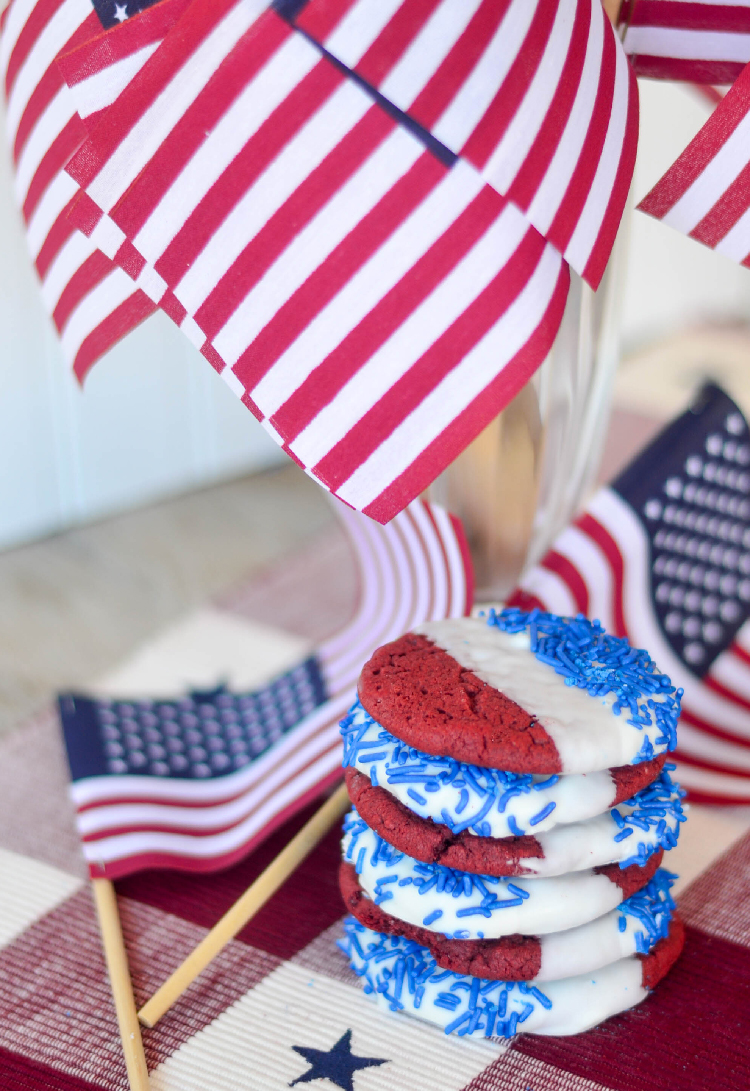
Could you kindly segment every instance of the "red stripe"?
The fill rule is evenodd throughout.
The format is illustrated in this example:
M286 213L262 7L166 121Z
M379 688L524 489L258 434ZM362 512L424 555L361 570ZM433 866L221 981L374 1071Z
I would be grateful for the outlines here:
M735 641L730 647L730 652L742 660L744 664L750 666L750 653L742 645Z
M639 209L657 218L662 218L684 194L695 180L706 168L747 114L750 103L750 69L746 67L734 85L685 150L651 191L638 205Z
M187 7L191 0L162 0L101 34L101 23L97 22L100 33L75 49L63 48L56 62L64 80L71 88L150 44L162 41L173 24Z
M18 74L44 29L57 12L64 5L65 0L38 0L31 12L18 37L9 57L5 77L5 84L6 100L10 98Z
M596 291L604 273L614 244L633 177L638 143L639 117L639 106L638 85L632 69L628 66L629 91L628 96L628 109L625 130L617 172L603 220L595 243L582 274L583 279Z
M75 227L89 238L97 225L103 217L102 211L89 196L84 189L79 191L72 201L69 215Z
M435 0L402 0L397 10L378 36L356 64L355 71L376 88L386 75L395 65L425 24L435 8Z
M377 249L445 177L447 170L430 152L425 152L402 178L392 187L296 292L285 302L232 369L248 391L252 390L268 370L317 314L342 288Z
M585 59L592 10L590 3L578 3L566 59L560 77L555 96L528 154L508 191L508 197L523 210L527 209L545 176L568 121L579 87Z
M378 107L374 105L343 139L307 176L304 181L271 217L217 283L195 314L195 319L210 339L214 337L276 259L391 132L396 124ZM330 67L327 75L329 82L333 74ZM302 101L310 100L308 95L303 95Z
M153 104L175 74L222 20L238 0L194 0L188 10L176 25L175 32L169 34L158 50L118 98L116 112L110 110L77 156L73 158L66 168L73 178L84 188L90 183L141 117Z
M171 291L167 289L159 302L159 306L179 327L187 314L185 307L180 303Z
M631 66L636 76L647 78L675 80L690 82L698 84L731 84L738 78L745 66L742 62L682 59L628 53Z
M576 567L566 557L552 549L545 556L540 566L558 575L568 587L576 602L578 612L588 616L589 610L589 596L586 584Z
M595 18L601 18L604 22L603 46L599 74L599 82L586 137L564 197L546 236L560 251L564 253L574 232L587 199L600 159L611 118L616 68L616 50L614 30L602 10L598 10Z
M505 16L512 0L482 0L481 4L450 51L408 109L408 114L429 130L449 105L473 70L491 41L499 25Z
M615 540L600 522L590 514L586 513L576 520L575 524L595 542L607 558L613 578L612 599L612 611L614 619L615 635L622 637L627 635L623 606L624 576L624 565L622 556Z
M323 43L327 37L350 9L356 4L359 0L310 0L295 20L295 24L308 33L317 43Z
M50 145L31 180L23 201L22 208L24 219L28 223L39 201L49 185L59 173L63 163L80 145L85 136L85 127L76 113L66 124Z
M96 249L71 276L63 289L52 313L52 317L59 332L62 332L71 314L89 292L105 278L113 268L113 263L100 251Z
M750 795L718 795L714 793L705 792L692 787L688 788L683 785L683 787L686 791L686 797L687 802L712 806L725 806L740 805L750 803Z
M287 143L341 84L346 78L326 61L321 60L259 128L191 212L178 232L155 263L155 268L171 287L175 287L207 244L219 226Z
M209 341L206 341L200 350L205 359L208 361L219 375L226 369L226 363ZM258 417L258 409L252 405L247 407L253 412L257 419L263 419Z
M461 150L462 156L480 169L485 166L519 109L539 66L550 35L560 0L543 4L538 4L528 32L516 58L496 95Z
M189 106L123 196L112 208L111 217L129 237L133 238L154 210L168 189L201 146L229 108L268 60L293 32L270 11L253 28L252 32L243 36L207 82L206 86ZM232 171L238 169L238 157L231 166Z
M364 509L364 513L381 523L386 523L435 479L438 475L497 414L516 394L519 389L530 378L549 352L561 323L570 282L568 267L562 264L556 288L546 312L529 341L472 403L430 444L398 478L383 490L376 500Z
M719 199L712 208L696 225L689 233L690 237L712 248L716 247L747 210L750 205L750 161L739 172L729 183Z
M134 280L136 280L142 271L146 264L145 260L138 250L134 246L127 238L120 246L117 251L114 259L116 264Z
M86 337L76 355L73 367L74 373L81 382L96 361L116 343L157 309L156 305L139 289L134 292L99 323L97 327Z
M716 31L727 33L750 33L750 10L745 6L722 5L704 1L699 3L683 2L679 0L638 0L628 21L631 26L648 26L678 29Z
M356 373L469 252L502 212L506 202L490 187L486 185L436 242L420 257L403 277L390 289L326 359L304 380L271 420L284 439L290 443L338 393ZM408 377L393 388L397 403L402 405L403 391L396 394L396 386L408 386L419 402L423 395L418 394L420 366L416 364L408 371ZM324 459L316 470L331 487L339 485L349 474L345 470L340 478L326 471ZM371 430L375 420L368 415L357 433L366 432L376 448L381 429ZM344 447L337 445L334 461L350 463L343 450L350 445L343 441ZM443 338L446 351L442 362L448 371L454 361ZM350 452L360 448L362 437L355 440ZM478 323L474 318L469 324L474 329ZM436 383L438 374L443 370L432 373Z
M44 280L51 264L57 256L61 249L75 231L75 225L71 223L68 214L75 199L75 196L61 211L48 232L36 258L35 265L40 278Z

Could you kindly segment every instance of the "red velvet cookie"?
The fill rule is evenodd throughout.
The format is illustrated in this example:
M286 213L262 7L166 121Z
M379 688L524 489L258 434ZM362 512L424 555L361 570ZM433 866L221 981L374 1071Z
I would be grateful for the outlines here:
M361 888L355 868L343 861L339 873L339 884L346 907L360 923L376 932L403 937L427 948L438 965L455 973L487 979L514 981L548 981L591 971L609 963L636 953L635 929L623 930L619 927L620 911L613 910L602 920L566 932L537 936L514 935L491 940L453 939L442 934L400 920L373 903ZM672 914L668 935L657 942L648 955L644 956L644 985L650 989L669 968L681 950L684 940L684 928L677 914Z
M346 769L345 778L350 797L361 818L388 843L413 858L429 864L437 864L472 873L502 876L553 875L628 859L633 851L628 841L620 838L620 828L609 812L584 822L558 827L549 832L497 838L477 835L465 830L455 833L446 825L418 816L386 789L373 785L366 775L351 767ZM650 830L645 839L641 831L638 840L648 842L648 851L656 850L659 843ZM643 772L644 779L655 774L652 762Z
M674 748L680 696L666 676L660 673L644 651L632 648L624 639L606 636L598 625L583 619L507 611L489 618L462 618L430 622L378 649L364 666L359 681L359 698L366 712L392 735L418 750L471 764L519 774L587 773L643 762Z

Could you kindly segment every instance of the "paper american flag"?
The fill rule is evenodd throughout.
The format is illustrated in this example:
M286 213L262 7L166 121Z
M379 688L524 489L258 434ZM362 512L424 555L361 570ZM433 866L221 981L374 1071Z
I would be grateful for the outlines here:
M561 319L570 265L595 285L602 275L627 193L635 152L637 96L621 47L597 0L413 3L222 3L156 4L129 20L128 5L117 5L119 24L82 45L81 29L89 17L81 0L64 0L71 33L59 53L80 130L91 129L67 167L84 192L75 195L64 181L66 225L79 224L98 251L134 277L132 284L171 315L292 457L347 503L385 522L419 492L516 393L546 355ZM14 55L33 33L48 41L45 0L12 0L4 52ZM70 337L74 366L81 376L95 358Z
M717 387L709 384L697 397L693 407L666 428L611 485L600 489L574 524L562 532L540 564L525 574L509 602L539 606L557 613L596 616L607 629L648 650L658 665L684 693L675 757L680 781L694 800L715 803L750 803L750 435L745 418L731 399Z
M186 693L181 699L117 700L70 694L61 696L59 706L72 778L71 795L77 810L77 822L91 876L112 879L151 867L207 871L227 867L245 855L297 810L342 776L339 721L354 700L360 668L375 648L424 620L465 615L471 607L472 585L471 564L460 524L437 506L416 500L385 528L337 504L353 548L361 591L360 607L350 623L321 644L313 656L305 658L257 692L237 693L222 687L214 691Z

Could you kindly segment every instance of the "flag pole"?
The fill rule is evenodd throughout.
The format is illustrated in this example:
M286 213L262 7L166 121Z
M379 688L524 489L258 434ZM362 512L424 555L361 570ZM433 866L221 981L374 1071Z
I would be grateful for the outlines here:
M119 1027L129 1084L131 1091L148 1091L149 1081L147 1068L120 921L115 891L111 881L103 878L92 879L92 887L112 993Z
M337 790L315 814L227 912L186 959L138 1012L138 1018L143 1025L152 1028L212 960L270 898L335 823L344 813L349 805L349 799L345 784L341 784Z

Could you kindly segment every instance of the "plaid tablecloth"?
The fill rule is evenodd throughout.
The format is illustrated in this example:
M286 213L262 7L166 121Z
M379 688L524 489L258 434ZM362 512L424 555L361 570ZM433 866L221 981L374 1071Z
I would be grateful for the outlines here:
M143 1033L153 1088L163 1091L268 1091L309 1083L314 1088L352 1087L352 1091L599 1091L733 1091L750 1085L750 836L737 838L745 820L697 808L669 865L695 879L681 887L680 908L689 930L686 951L668 978L641 1006L581 1036L553 1039L524 1034L511 1043L465 1041L410 1019L380 1012L364 995L334 943L341 930L342 905L336 883L338 833L332 832L154 1030ZM65 764L51 711L26 724L0 747L0 1088L42 1091L114 1091L127 1085L94 912L66 795ZM237 867L214 876L198 877L169 872L147 872L116 884L138 1003L144 1002L315 809L309 807ZM283 657L283 630L314 640L343 620L350 603L342 542L333 539L224 597L218 611L277 623L279 655ZM200 614L145 651L117 677L131 685L173 659L181 640L200 652ZM221 658L221 650L213 624L210 653ZM247 623L247 639L264 636Z

